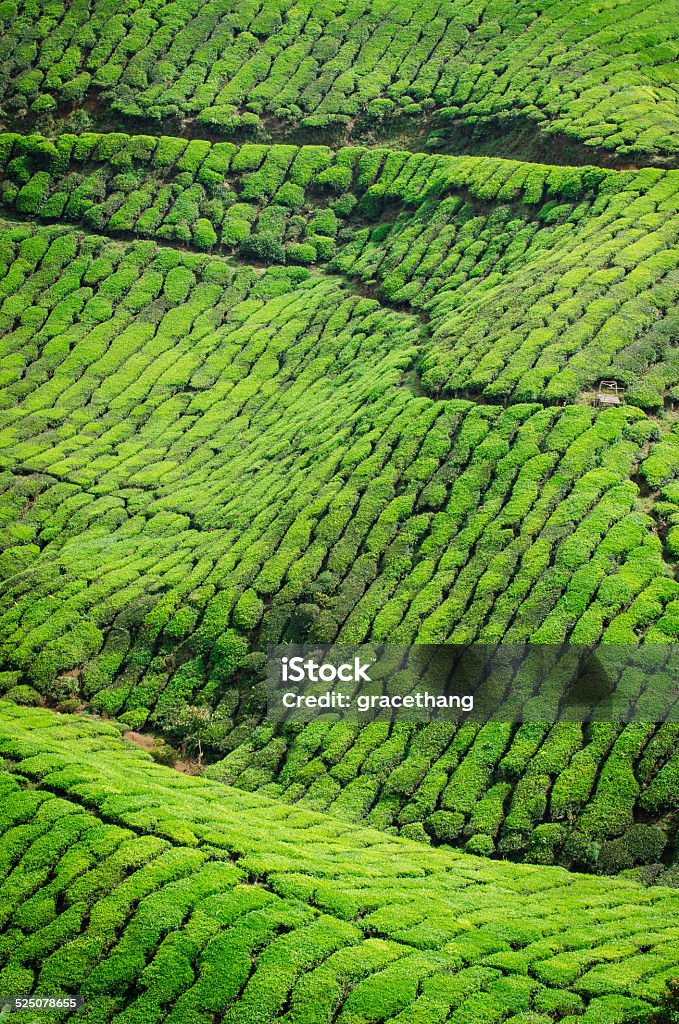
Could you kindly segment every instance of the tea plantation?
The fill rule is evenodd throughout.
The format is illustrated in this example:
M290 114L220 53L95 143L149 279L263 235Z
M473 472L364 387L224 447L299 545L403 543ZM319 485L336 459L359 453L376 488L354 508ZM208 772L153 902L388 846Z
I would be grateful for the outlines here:
M83 994L87 1003L79 1018L92 1022L200 1022L314 1024L436 1024L445 1020L461 1024L553 1024L618 1024L621 1020L648 1019L676 965L679 948L679 894L674 890L568 873L562 869L493 863L448 850L433 850L329 817L171 771L123 741L113 726L1 702L0 717L1 788L2 940L0 944L0 985L7 990ZM56 1022L66 1017L53 1012L40 1018Z
M98 123L172 124L177 132L190 127L228 135L303 132L311 136L331 130L341 137L381 136L394 129L416 140L428 131L437 148L452 140L490 144L503 153L514 135L539 134L538 146L569 154L569 140L614 158L676 159L679 148L679 113L676 65L679 47L675 0L613 0L599 5L591 0L494 0L398 2L343 0L311 3L305 0L212 0L199 4L150 0L119 5L111 0L68 3L57 0L3 0L0 11L4 29L0 52L0 97L6 121L52 123L73 110L92 113Z
M328 267L372 287L381 301L417 312L429 327L421 358L422 386L427 393L479 393L492 400L571 402L602 377L613 376L631 389L627 400L647 410L661 409L666 398L679 401L679 360L676 349L679 248L679 170L604 171L597 167L570 168L482 158L446 157L353 147L332 151L328 147L190 142L177 138L88 133L78 136L63 134L53 142L40 136L0 135L0 198L6 209L24 217L72 223L108 236L145 237L261 263ZM121 296L125 278L114 278L109 302Z
M463 844L475 852L605 871L644 867L644 878L672 877L678 779L675 726L401 726L318 723L301 731L263 727L262 653L270 643L312 640L427 642L672 642L677 636L679 589L671 568L679 522L672 406L679 395L677 347L679 171L620 172L351 148L245 145L135 136L89 134L57 138L3 136L0 193L11 216L3 230L4 432L6 534L3 690L15 700L90 708L172 737L177 716L186 705L216 709L204 737L216 778L426 841ZM599 412L591 404L597 380L608 375L627 383L627 405Z
M0 0L0 817L0 994L84 993L84 1021L131 1024L671 1024L662 999L679 961L679 726L635 713L625 722L350 723L329 716L305 725L267 721L264 673L268 645L313 642L428 644L641 644L660 658L679 637L679 20L672 0L404 2ZM632 670L624 678L631 712L646 680ZM620 403L600 403L602 381L615 382Z

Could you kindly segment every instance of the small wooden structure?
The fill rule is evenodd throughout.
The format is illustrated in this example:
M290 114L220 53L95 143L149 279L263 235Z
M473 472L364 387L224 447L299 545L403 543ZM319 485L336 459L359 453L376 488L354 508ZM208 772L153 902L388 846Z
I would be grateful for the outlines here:
M622 404L622 399L623 389L614 381L604 381L602 380L599 385L595 401L595 405L601 408L605 407L618 406Z

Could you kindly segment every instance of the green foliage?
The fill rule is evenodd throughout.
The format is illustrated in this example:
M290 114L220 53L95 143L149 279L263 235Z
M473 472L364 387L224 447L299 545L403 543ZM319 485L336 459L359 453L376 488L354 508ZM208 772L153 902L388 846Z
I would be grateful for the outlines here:
M376 296L419 313L430 326L419 364L422 386L431 395L479 394L491 401L570 403L611 376L626 386L626 403L655 413L679 386L672 298L664 279L677 269L676 249L669 246L677 216L664 197L672 193L674 173L630 174L464 157L453 158L350 148L331 153L323 147L217 143L92 134L62 137L58 147L39 136L3 136L6 170L0 193L22 215L72 220L97 231L149 236L206 251L223 252L263 264L327 264L370 287ZM659 205L658 222L642 241L636 238L636 221ZM558 254L536 281L533 268L547 250ZM646 467L655 479L662 449L658 448ZM611 219L616 223L614 252L608 242ZM352 217L340 232L340 218Z
M662 999L661 1007L658 1012L653 1015L651 1019L653 1024L676 1024L679 1019L679 979L673 978L667 981L667 990Z
M46 135L0 133L0 374L0 693L0 875L0 992L83 991L92 1022L195 1024L377 1024L538 1024L675 1020L677 898L657 882L676 883L677 724L656 725L640 672L625 670L630 706L647 707L651 722L356 724L321 719L303 728L267 724L264 679L268 644L334 640L446 644L508 641L663 644L679 638L679 587L670 561L679 553L677 241L676 49L670 0L538 8L440 5L202 3L58 4L0 4L3 123L41 126ZM559 154L571 167L438 153L494 150ZM623 386L622 407L594 408L597 385L609 378ZM209 767L203 780L168 771L177 749ZM167 136L90 131L93 124L156 124ZM318 140L364 139L369 148L280 143L314 133ZM120 738L125 728L156 730L145 753ZM380 148L380 135L401 138L417 152ZM240 144L174 136L233 136ZM602 881L581 871L624 875Z
M193 237L197 248L201 250L209 250L213 248L217 241L217 235L210 221L205 218L198 218L193 229Z
M245 630L253 629L261 619L264 607L263 601L259 598L254 590L248 589L241 596L235 606L233 614L234 624L238 627Z
M678 632L679 593L631 476L637 466L662 488L663 515L675 515L670 434L630 406L598 412L590 406L511 402L506 406L423 396L410 375L429 344L418 318L352 292L335 277L292 265L253 270L205 253L77 234L65 226L14 225L2 229L5 340L3 452L12 468L3 482L4 517L11 534L0 558L7 588L1 639L10 695L19 702L70 701L122 719L126 727L164 729L193 754L225 759L214 769L245 790L268 788L282 800L328 810L334 815L488 855L606 871L666 869L670 810L676 805L677 770L658 727L511 726L374 728L255 732L265 715L261 654L270 643L369 639L428 642L670 638ZM265 240L284 249L287 211L274 203ZM333 220L309 209L309 239L332 241ZM262 217L244 201L228 207L260 239ZM267 146L245 155L265 168ZM451 196L444 216L462 209L460 197ZM207 722L180 721L187 707Z
M549 10L535 10L529 17L517 6L482 11L471 20L464 6L427 3L384 10L373 2L358 8L344 0L336 7L318 6L302 18L291 0L256 10L228 0L220 5L210 1L198 10L181 4L166 16L149 0L115 11L98 0L90 9L65 13L41 0L18 13L8 0L3 47L4 67L1 95L3 108L20 118L30 110L35 118L58 116L60 107L75 103L80 114L94 97L109 120L139 119L177 129L195 120L200 130L255 140L264 130L348 133L371 140L380 131L429 131L433 143L459 138L479 144L515 133L538 131L544 147L555 134L565 141L630 157L675 154L679 148L671 26L676 11L670 0L661 0L651 11L639 0L621 9L619 2L595 14L583 0L573 3L560 16L558 34ZM570 199L579 197L580 177L567 166L550 175L549 194ZM324 173L327 148L315 145L313 157L297 166L295 180L303 186L310 169ZM343 175L334 168L325 184L339 188ZM260 168L256 145L252 143L254 171ZM562 39L568 39L568 61L563 60ZM205 174L224 172L205 166Z
M243 240L239 248L240 254L246 259L253 259L261 261L267 264L285 262L286 255L275 233L270 231L262 231Z
M3 981L22 985L25 994L81 990L93 1019L201 1021L218 1016L229 1023L258 1022L286 1014L306 1024L319 1024L332 1018L364 1024L397 1016L410 1021L497 1021L620 1020L620 1011L668 1023L672 1018L673 940L679 918L677 890L648 889L628 880L599 880L552 869L493 862L350 825L298 805L281 811L280 802L162 767L108 724L0 703L0 751L10 769L0 773L3 898Z

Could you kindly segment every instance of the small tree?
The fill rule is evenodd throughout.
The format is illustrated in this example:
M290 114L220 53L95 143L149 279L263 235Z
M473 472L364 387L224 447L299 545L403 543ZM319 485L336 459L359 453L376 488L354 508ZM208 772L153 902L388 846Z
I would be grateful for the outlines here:
M209 741L219 723L228 719L222 712L203 705L199 706L186 704L164 715L164 727L180 742L182 756L186 757L191 753L197 753L199 766L203 764L204 747Z

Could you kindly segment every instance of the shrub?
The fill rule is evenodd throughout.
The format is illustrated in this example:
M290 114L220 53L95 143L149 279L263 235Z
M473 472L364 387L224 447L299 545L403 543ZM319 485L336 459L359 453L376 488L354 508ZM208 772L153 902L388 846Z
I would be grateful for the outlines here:
M221 231L221 239L224 245L235 246L247 239L250 234L251 226L248 220L238 218L231 216L227 216L224 221Z
M289 243L285 249L285 255L288 261L292 263L298 263L304 265L315 263L318 255L315 245L309 241L302 243Z
M465 847L467 852L484 856L490 856L494 851L495 845L491 836L480 833L467 840Z
M357 204L357 199L352 193L346 193L333 201L331 205L333 210L337 217L344 218L350 216Z
M264 608L264 604L253 589L248 589L240 597L234 609L233 616L234 625L245 630L251 630L257 625L261 618Z
M290 181L285 181L279 188L273 198L273 202L278 203L290 209L298 209L303 205L305 197L303 187Z
M667 990L663 997L661 1006L658 1012L651 1017L652 1024L676 1024L679 1019L679 979L672 978L666 982Z
M38 172L21 188L15 200L17 210L26 213L40 213L42 207L49 193L51 184L50 175L46 172Z
M327 168L316 175L314 179L314 186L318 188L325 188L338 193L342 193L347 191L351 188L352 182L352 173L350 168L345 166L340 166L336 164Z
M428 833L435 839L445 842L453 842L461 832L464 824L464 815L457 813L453 813L446 811L436 811L427 818L425 822L425 827Z
M217 241L217 236L211 222L205 218L198 218L193 227L193 236L196 246L201 250L208 250L214 247Z
M272 232L260 232L243 240L240 244L239 251L244 258L254 258L268 264L285 262L285 253L277 237Z

